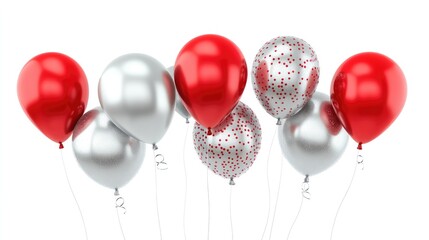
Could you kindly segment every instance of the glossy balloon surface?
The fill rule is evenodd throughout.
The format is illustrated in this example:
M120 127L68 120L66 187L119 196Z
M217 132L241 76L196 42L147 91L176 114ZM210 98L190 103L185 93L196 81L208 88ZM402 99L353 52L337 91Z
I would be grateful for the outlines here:
M22 69L18 81L18 97L21 105L25 113L38 129L50 139L55 142L64 142L71 134L76 123L83 114L87 105L88 97L88 86L87 79L84 72L77 62L71 58L61 53L50 52L38 55L31 59Z

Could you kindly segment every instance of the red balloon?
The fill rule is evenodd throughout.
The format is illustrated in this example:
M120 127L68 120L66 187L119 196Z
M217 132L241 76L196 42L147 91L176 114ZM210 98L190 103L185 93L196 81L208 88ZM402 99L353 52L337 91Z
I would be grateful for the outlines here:
M181 50L176 60L174 75L177 90L186 108L198 123L209 129L209 135L211 134L210 129L218 125L234 108L238 102L245 88L247 77L247 66L243 55L238 47L231 41L224 37L210 34L197 37L188 42Z
M29 118L43 134L53 141L60 143L60 148L62 147L62 143L70 136L76 123L83 114L87 104L88 98L88 83L84 72L77 62L64 54L51 52L38 55L30 60L22 69L18 81L18 97L21 105L26 114Z
M399 66L391 59L381 54L377 53L368 52L358 54L353 56L348 59L339 67L334 76L331 87L331 98L333 106L343 126L355 141L359 143L359 148L361 148L361 144L369 142L377 137L382 133L390 126L400 113L406 101L407 87L405 77Z

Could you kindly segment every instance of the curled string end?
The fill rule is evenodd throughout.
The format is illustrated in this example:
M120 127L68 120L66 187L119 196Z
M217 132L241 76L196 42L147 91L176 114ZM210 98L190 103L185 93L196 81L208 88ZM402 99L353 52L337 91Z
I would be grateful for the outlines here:
M152 145L154 157L154 160L156 164L156 168L160 170L166 170L168 169L168 165L166 161L165 163L165 159L163 155L163 154L160 153L156 154L156 152L158 149L157 145L155 143L153 144Z
M309 191L310 187L309 182L309 175L306 175L304 180L302 184L302 197L309 200L311 199L311 193Z
M159 153L154 156L154 159L156 164L156 168L159 170L166 170L168 169L168 165L163 155Z
M360 149L358 149L357 156L356 155L356 160L357 164L361 166L361 170L364 170L364 158L362 154L361 153L362 150Z
M63 143L61 142L59 142L59 149L63 149L64 147Z
M115 205L117 217L119 225L122 235L123 239L126 240L126 239L122 225L121 220L119 213L119 211L120 209L125 216L126 212L126 208L124 206L124 198L120 196L118 196L115 201ZM117 190L117 188L116 187L115 190L115 194Z
M210 127L209 129L208 127L208 130L207 135L210 136L213 134Z
M360 150L362 150L362 142L359 142L357 149Z
M126 215L126 211L127 211L124 205L125 202L123 197L119 196L118 196L115 201L115 208L118 209L122 209L124 215L125 213ZM122 225L121 228L122 230Z

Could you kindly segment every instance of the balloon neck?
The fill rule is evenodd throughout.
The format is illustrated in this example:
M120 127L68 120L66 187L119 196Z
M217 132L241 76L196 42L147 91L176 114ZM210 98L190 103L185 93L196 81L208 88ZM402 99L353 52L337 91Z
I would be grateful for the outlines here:
M281 125L281 119L279 118L278 117L276 125Z
M309 183L309 175L306 175L303 183Z
M212 134L211 128L208 128L208 130L207 135L211 136Z
M230 180L229 185L234 186L232 185L236 185L235 184L233 177L231 177Z
M59 142L59 149L63 149L64 147L63 143L61 142Z
M357 149L360 150L362 150L362 145L361 141L358 145Z
M119 192L118 188L115 188L114 196L119 196L120 195Z

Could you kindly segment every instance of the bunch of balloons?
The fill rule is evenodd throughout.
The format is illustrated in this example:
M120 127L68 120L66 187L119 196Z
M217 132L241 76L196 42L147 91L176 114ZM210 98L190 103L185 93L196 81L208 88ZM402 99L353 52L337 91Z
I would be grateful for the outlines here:
M115 189L122 187L133 178L141 166L145 153L145 144L151 144L153 149L157 149L156 143L160 141L167 131L175 110L188 121L191 116L196 120L193 133L194 147L201 161L215 173L230 180L230 184L234 184L233 179L247 171L252 165L260 151L262 136L260 123L251 108L240 101L247 79L247 66L243 54L233 42L223 36L208 34L191 39L179 52L174 67L166 68L155 59L147 55L136 53L119 56L107 66L99 80L98 95L101 106L84 113L88 99L88 83L84 72L77 62L65 55L53 52L41 54L30 60L23 68L18 80L18 96L22 107L29 118L48 138L60 145L72 135L73 149L80 166L94 180L104 186ZM258 100L265 110L277 120L280 144L285 157L299 172L306 176L317 174L334 164L346 148L349 134L357 143L359 148L375 138L388 128L402 110L406 97L406 85L405 78L398 65L386 56L376 53L361 53L349 58L339 67L332 80L331 97L321 93L315 92L319 81L319 63L315 52L307 42L295 37L287 36L274 38L263 45L255 57L251 71L253 89Z
M279 127L279 140L282 151L285 157L294 168L307 177L323 171L335 163L344 151L347 144L348 136L341 126L329 101L329 97L324 94L315 92L319 81L319 64L316 53L308 43L300 38L289 36L273 38L264 44L257 54L253 63L252 75L253 89L259 101L266 111L277 120ZM280 121L286 119L285 124Z
M358 144L358 149L362 149L362 144L371 141L387 129L400 113L404 105L406 97L406 83L404 75L396 63L384 55L369 52L355 55L348 59L339 67L332 80L331 95L331 102L327 95L315 92L319 79L319 63L315 52L308 43L301 39L289 36L275 38L265 43L258 52L253 63L252 75L253 89L260 103L269 114L278 120L279 130L279 141L284 156L295 169L307 177L322 172L334 164L344 151L348 140L347 132ZM281 119L286 119L285 124L281 124Z
M224 37L216 35L203 35L193 39L184 46L178 55L174 69L174 77L177 89L185 107L196 121L193 133L194 147L203 163L216 174L231 180L229 184L234 184L233 179L239 176L248 170L255 160L260 149L262 133L260 124L256 116L250 108L239 101L245 87L247 79L247 66L243 55L238 47L231 41Z

